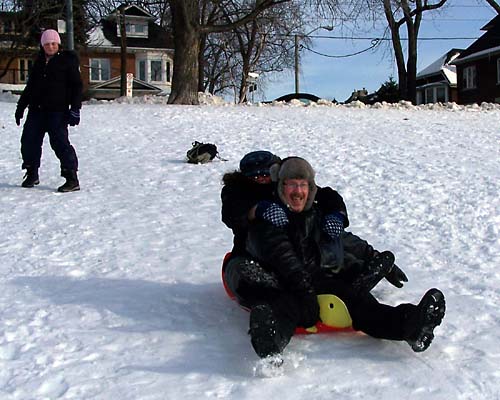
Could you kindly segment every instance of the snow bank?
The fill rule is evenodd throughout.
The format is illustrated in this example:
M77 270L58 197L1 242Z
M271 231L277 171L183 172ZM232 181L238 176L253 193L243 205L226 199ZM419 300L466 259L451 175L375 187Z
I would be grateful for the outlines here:
M243 106L270 107L308 107L312 108L317 107L339 107L365 109L381 109L386 110L391 109L404 110L433 110L437 111L441 110L460 111L500 111L500 104L483 102L482 104L459 105L453 102L445 103L434 103L419 105L414 105L408 101L401 101L397 103L378 102L373 105L367 105L358 100L345 104L334 103L327 99L323 99L307 104L297 99L293 99L289 102L278 102L266 103L258 102L253 104L249 102ZM168 96L144 95L146 96L128 97L122 97L112 100L101 100L91 99L83 103L88 105L113 103L124 104L168 104ZM215 105L238 106L233 103L226 102L223 98L208 93L198 92L200 105ZM17 102L19 96L7 92L0 93L0 102Z

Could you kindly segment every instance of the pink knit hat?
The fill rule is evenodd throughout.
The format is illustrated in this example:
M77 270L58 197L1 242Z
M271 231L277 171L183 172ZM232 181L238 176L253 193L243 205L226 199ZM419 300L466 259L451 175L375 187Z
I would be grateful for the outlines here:
M42 33L41 40L41 45L44 46L45 44L54 42L60 44L61 44L61 40L59 35L58 32L52 29L47 29Z

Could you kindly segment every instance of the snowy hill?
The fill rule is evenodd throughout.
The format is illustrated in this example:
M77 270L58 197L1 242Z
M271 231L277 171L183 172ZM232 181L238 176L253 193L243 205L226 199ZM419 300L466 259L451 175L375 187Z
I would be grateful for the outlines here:
M1 102L0 107L0 235L0 398L8 400L33 399L274 399L500 399L500 312L500 112L496 106L469 107L447 106L412 107L276 106L167 106L163 104L88 104L82 109L82 123L69 133L80 160L80 192L60 194L54 190L62 183L57 162L46 137L38 187L21 189L20 129L14 124L14 102ZM379 249L391 249L410 280L402 290L383 282L374 290L377 297L387 303L416 302L432 285L441 289L447 297L447 314L428 352L414 354L406 343L377 340L361 334L295 336L285 352L285 375L268 379L253 374L257 361L247 336L248 316L226 297L220 282L220 262L233 243L231 232L220 221L221 175L238 167L239 159L248 151L265 148L282 156L299 155L309 160L317 172L317 183L335 187L347 202L352 230ZM215 142L223 159L204 165L188 165L183 159L193 140Z

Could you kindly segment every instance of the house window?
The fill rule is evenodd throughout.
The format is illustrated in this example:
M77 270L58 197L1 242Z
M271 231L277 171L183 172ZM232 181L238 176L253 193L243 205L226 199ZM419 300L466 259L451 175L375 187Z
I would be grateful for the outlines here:
M445 102L447 101L446 95L446 91L445 87L444 87L440 86L442 87L437 87L435 88L436 94L436 102L446 103Z
M434 92L433 88L426 88L425 91L425 104L434 103Z
M142 37L147 38L148 36L148 27L147 23L133 22L127 22L125 28L127 37ZM117 36L120 37L121 35L120 28L119 24L117 24Z
M500 58L498 58L497 61L497 84L500 84Z
M158 60L159 61L154 60L156 61L151 61L150 68L151 66L151 81L155 81L159 82L162 81L162 75L161 70L162 62Z
M466 89L472 89L477 87L477 72L476 67L474 64L473 66L469 66L463 69L463 88Z
M110 63L110 59L90 59L90 81L105 81L110 79L111 72Z
M138 61L138 75L140 80L145 81L146 81L146 62L145 60L142 60Z
M146 58L138 59L136 62L136 68L137 74L139 79L148 82L152 82L159 83L170 82L171 76L171 63L161 59L148 59L146 55Z
M33 64L33 61L29 59L19 59L19 81L23 83L27 81L28 77L29 70L30 70Z

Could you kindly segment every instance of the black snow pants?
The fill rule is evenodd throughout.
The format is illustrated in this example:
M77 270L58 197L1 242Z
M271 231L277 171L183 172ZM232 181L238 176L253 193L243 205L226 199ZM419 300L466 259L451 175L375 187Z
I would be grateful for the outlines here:
M301 318L302 307L297 303L299 299L283 287L276 276L263 268L249 257L237 256L230 259L224 270L224 276L226 284L235 295L240 305L250 309L258 304L269 304L273 309L282 336L291 338ZM317 294L334 294L344 301L353 321L353 328L376 338L395 340L404 340L407 323L418 308L412 304L401 304L395 307L380 303L370 292L356 292L344 280L319 274L314 277L314 284Z
M33 168L38 169L40 165L44 137L46 132L48 133L51 147L60 161L61 170L78 170L78 161L76 153L69 140L68 133L67 118L65 112L52 112L30 109L25 122L21 139L21 152L23 160L22 169Z

